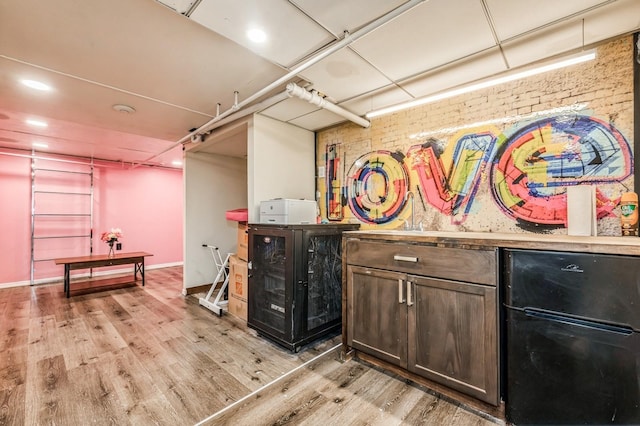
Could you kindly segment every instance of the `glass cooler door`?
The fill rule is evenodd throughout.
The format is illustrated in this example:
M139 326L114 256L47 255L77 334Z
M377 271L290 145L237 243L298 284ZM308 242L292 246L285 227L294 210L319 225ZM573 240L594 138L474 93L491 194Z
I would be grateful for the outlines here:
M278 338L283 338L290 333L291 315L290 308L292 294L286 283L291 280L291 269L286 262L292 258L291 243L286 242L292 238L292 232L287 230L272 231L267 229L262 232L254 234L249 242L252 252L250 257L252 262L249 283L249 291L248 322L250 326Z
M306 261L308 282L307 295L307 317L306 332L311 332L318 327L327 328L327 324L340 323L342 311L341 306L342 289L341 284L342 269L340 251L341 253L341 234L328 235L308 232L308 236L304 244L307 250L307 257Z

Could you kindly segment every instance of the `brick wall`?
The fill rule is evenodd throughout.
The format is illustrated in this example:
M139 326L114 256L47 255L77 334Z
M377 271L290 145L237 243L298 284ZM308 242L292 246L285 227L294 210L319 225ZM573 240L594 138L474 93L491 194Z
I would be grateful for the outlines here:
M432 230L465 230L469 231L566 233L566 186L595 184L598 192L598 231L601 236L619 234L618 199L622 193L633 189L632 157L633 143L633 36L626 36L598 46L596 60L373 119L370 128L364 129L352 123L346 123L318 132L317 165L333 169L326 156L328 145L337 152L338 164L333 180L328 177L318 179L322 217L330 220L360 222L365 227L401 228L410 215L410 205L405 199L407 191L415 193L415 219ZM542 123L532 128L531 135L541 137L516 147L515 136L531 123ZM513 164L525 179L508 180L500 171L501 160L510 171ZM327 203L327 186L333 187L333 204ZM579 117L583 119L568 127L564 123ZM438 148L429 154L424 143ZM430 174L434 170L441 170L442 178Z

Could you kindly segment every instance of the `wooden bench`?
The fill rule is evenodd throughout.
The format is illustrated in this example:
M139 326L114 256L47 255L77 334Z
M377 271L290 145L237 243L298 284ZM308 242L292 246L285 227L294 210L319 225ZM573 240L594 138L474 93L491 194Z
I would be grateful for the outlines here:
M130 264L134 264L134 273L133 282L137 281L137 274L140 272L143 287L145 284L145 278L144 261L145 257L154 255L146 252L132 252L130 253L119 253L112 257L105 255L95 255L63 258L53 259L57 265L64 265L64 291L68 299L70 296L70 271L73 270L94 268Z

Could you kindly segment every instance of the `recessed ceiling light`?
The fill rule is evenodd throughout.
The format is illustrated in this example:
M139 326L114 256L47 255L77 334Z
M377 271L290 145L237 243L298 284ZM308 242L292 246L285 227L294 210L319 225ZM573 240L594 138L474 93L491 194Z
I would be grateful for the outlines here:
M247 37L252 41L257 43L261 43L265 41L267 37L265 32L263 30L256 28L252 28L254 29L249 29L247 32Z
M27 79L22 79L21 82L24 85L30 88L43 91L49 91L52 89L51 86L39 81Z
M177 166L182 166L182 161L177 160L173 160L175 161L172 161L172 165Z
M132 107L127 105L121 104L116 104L111 107L115 110L122 113L129 114L135 113L137 111Z
M34 142L33 144L32 142L32 146L38 148L48 148L48 144L39 142Z
M28 119L24 121L29 125L39 127L47 127L48 125L46 122L38 120L32 119Z

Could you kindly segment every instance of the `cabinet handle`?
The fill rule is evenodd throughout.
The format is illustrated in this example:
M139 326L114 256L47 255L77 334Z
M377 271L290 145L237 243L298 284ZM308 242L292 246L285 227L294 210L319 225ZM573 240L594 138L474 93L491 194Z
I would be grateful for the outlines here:
M394 255L393 259L396 261L400 261L411 262L415 263L418 262L418 258L417 257L413 257L400 255Z
M398 303L400 304L404 303L403 294L403 281L402 279L398 279Z
M413 305L412 294L412 285L413 285L411 281L407 281L407 306L411 306Z

